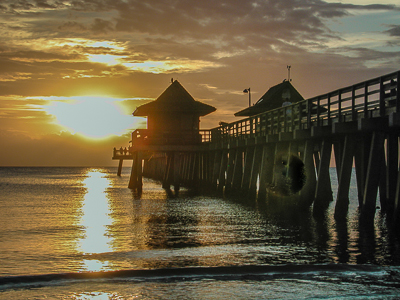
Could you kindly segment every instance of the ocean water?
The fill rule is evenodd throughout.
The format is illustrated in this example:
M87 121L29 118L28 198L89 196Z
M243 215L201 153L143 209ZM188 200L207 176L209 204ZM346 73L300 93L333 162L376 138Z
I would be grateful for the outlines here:
M121 177L116 176L116 168L24 168L0 167L0 299L400 299L400 250L399 234L386 225L384 216L378 209L374 223L366 228L360 226L358 221L357 194L354 177L350 194L350 206L347 221L338 223L333 218L334 201L323 218L314 219L310 210L300 211L289 207L271 210L261 204L250 204L246 199L199 195L183 190L178 197L168 197L158 181L145 180L142 195L137 195L127 188L130 169L125 167ZM334 192L337 184L333 168L331 174Z

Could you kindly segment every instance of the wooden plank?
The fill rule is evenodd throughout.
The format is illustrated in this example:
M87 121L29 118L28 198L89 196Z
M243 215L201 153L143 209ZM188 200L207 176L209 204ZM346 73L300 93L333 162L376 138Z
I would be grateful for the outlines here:
M316 126L311 128L311 136L314 137L324 137L328 136L332 134L332 126Z

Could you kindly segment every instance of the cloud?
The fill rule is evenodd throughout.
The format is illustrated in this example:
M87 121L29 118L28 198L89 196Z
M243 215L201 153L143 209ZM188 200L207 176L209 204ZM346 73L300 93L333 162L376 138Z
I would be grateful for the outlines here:
M369 1L280 0L227 1L163 0L146 1L132 0L1 0L0 5L0 30L2 37L0 44L0 127L4 131L2 137L17 149L22 144L14 134L28 135L29 130L37 137L26 141L35 150L34 163L49 163L40 154L40 145L50 145L41 151L56 161L58 152L69 157L72 164L89 162L90 142L65 133L60 135L62 128L55 123L51 115L37 109L39 99L52 96L64 97L90 95L112 96L126 99L121 105L126 113L131 113L137 105L159 96L169 84L171 77L180 81L194 98L216 107L217 111L200 120L202 128L210 128L222 121L235 121L233 114L247 106L248 98L241 91L251 86L253 103L270 88L287 77L286 65L291 64L293 83L304 97L310 97L394 71L400 64L398 5ZM109 148L122 146L117 143L103 148L109 161ZM62 150L63 140L69 152ZM105 163L99 152L97 159ZM79 156L74 161L72 153ZM8 149L7 155L14 157ZM375 22L366 22L374 18Z
M104 20L99 18L96 18L91 26L91 30L96 34L100 34L102 33L104 34L108 32L109 31L114 31L113 24L111 21Z
M58 25L58 29L61 31L72 32L84 32L88 30L88 29L85 25L75 21L68 21L59 26Z
M399 37L400 37L400 25L390 25L388 26L392 28L386 31L384 31L390 35L390 36Z

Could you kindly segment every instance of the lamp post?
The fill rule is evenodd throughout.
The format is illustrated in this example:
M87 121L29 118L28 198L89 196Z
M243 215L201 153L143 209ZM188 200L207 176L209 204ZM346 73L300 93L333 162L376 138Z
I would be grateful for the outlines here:
M249 108L251 105L251 94L250 87L247 89L243 90L243 93L248 93L249 95Z

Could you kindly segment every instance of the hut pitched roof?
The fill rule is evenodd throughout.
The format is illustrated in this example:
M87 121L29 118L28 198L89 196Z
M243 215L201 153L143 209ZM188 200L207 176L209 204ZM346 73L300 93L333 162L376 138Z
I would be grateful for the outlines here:
M281 83L270 88L254 105L244 109L236 113L235 112L235 116L251 116L267 111L282 107L283 102L287 101L288 102L295 103L304 100L304 99L300 94L293 86L289 81L285 81Z
M200 116L204 116L216 110L216 108L214 107L195 100L177 80L175 80L156 100L146 104L137 107L133 114L135 116L150 116L155 114L164 113L191 113Z

